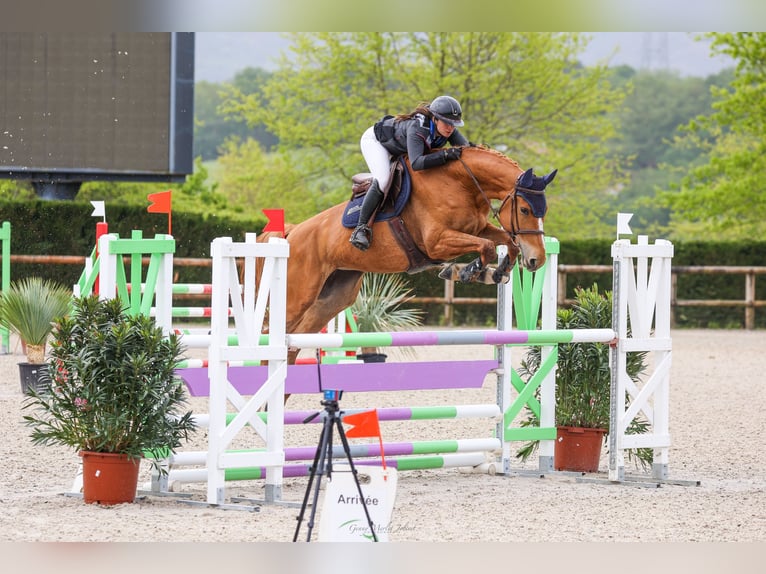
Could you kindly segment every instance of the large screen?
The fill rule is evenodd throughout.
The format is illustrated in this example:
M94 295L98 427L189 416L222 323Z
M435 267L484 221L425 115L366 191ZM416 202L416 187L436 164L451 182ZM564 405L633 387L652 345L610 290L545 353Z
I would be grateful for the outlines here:
M194 33L0 33L0 177L25 178L42 185L103 179L143 181L181 181L192 172L194 55Z

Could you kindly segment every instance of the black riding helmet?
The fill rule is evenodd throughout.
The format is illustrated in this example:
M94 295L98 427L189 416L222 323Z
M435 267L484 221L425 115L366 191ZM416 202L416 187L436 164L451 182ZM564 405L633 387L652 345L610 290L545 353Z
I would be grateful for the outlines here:
M435 117L456 127L460 127L464 125L462 118L462 111L461 106L455 98L446 95L435 98L428 107L428 108Z

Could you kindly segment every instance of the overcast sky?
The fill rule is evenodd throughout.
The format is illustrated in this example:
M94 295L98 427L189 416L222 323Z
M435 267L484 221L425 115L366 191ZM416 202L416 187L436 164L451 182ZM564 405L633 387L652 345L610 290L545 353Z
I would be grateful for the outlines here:
M731 61L721 57L711 58L707 44L694 39L695 34L686 32L592 32L593 39L581 58L584 64L589 65L608 60L611 65L627 64L637 69L666 69L677 71L680 75L705 77L731 65ZM196 32L195 75L197 80L220 82L231 80L237 72L247 67L258 67L269 70L274 69L275 60L288 45L288 41L278 32Z

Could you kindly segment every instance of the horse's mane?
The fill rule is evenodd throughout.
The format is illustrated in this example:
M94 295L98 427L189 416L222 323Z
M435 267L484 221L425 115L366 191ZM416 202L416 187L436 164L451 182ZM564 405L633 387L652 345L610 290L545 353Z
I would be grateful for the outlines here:
M472 144L468 146L464 146L463 150L464 149L473 149L479 151L486 152L499 157L506 161L510 162L515 168L521 169L520 165L514 160L508 156L501 152L484 144Z

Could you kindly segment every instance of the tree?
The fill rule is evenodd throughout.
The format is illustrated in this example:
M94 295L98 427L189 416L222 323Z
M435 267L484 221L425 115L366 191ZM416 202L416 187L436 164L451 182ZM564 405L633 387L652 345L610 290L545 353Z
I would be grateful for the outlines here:
M539 173L559 168L555 189L549 194L548 234L556 235L574 229L585 230L592 236L611 234L614 216L608 210L605 193L624 178L621 160L608 152L617 132L614 112L624 98L624 90L614 88L608 80L611 72L604 66L583 68L576 59L587 43L587 36L575 33L428 33L293 33L290 57L285 56L261 93L247 94L233 87L220 110L232 117L244 119L251 125L261 122L279 138L281 152L301 152L293 161L315 192L326 194L333 204L348 197L348 180L353 173L367 170L358 148L361 133L384 114L405 112L441 94L451 94L462 102L466 125L463 131L474 142L485 143L509 154L524 167L534 167Z
M220 196L225 197L240 211L255 210L259 213L263 208L284 208L286 220L295 223L299 222L330 206L321 204L321 198L315 198L307 188L300 174L292 166L289 156L268 157L258 142L250 138L243 143L235 139L229 139L222 147L222 154L219 158L219 165L221 173L218 190Z
M8 180L0 179L0 198L5 199L36 199L37 197L35 192L30 183L24 180Z
M217 191L218 183L208 183L208 172L200 158L195 158L194 173L187 176L183 183L130 182L116 181L93 181L85 182L75 201L82 202L101 200L113 203L148 205L148 195L170 189L173 193L172 198L172 210L222 215L234 217L245 212L242 207L232 203L227 197Z
M710 86L702 78L680 78L677 73L641 71L635 74L632 80L633 90L626 99L622 125L624 136L620 151L625 154L636 154L632 169L656 168L667 160L672 151L672 140L678 127L700 114L709 112L711 108ZM691 154L673 160L686 162L694 158Z
M762 236L766 228L766 184L762 175L766 170L766 72L766 33L741 32L737 33L710 33L705 35L712 39L711 52L729 55L737 62L732 83L726 87L710 87L714 100L712 114L699 116L688 123L677 145L701 149L705 154L705 161L688 172L670 193L664 194L663 198L673 210L671 221L676 236L699 236L703 234L714 234L720 238L741 238Z
M704 79L695 77L681 78L675 73L660 71L637 71L627 66L621 66L614 81L631 84L632 88L619 112L622 137L613 153L630 160L630 182L620 190L615 199L615 210L634 213L632 223L644 232L665 236L670 214L668 207L657 200L656 195L659 190L666 190L677 175L678 169L687 170L690 165L697 161L699 149L682 149L672 144L680 128L698 115L709 114L712 109L711 85L727 85L731 78L729 73L721 73Z
M218 157L222 145L228 138L235 137L242 139L252 138L258 141L267 150L276 145L278 139L261 124L251 125L241 119L227 118L217 112L225 96L228 86L204 81L195 83L195 116L194 139L194 155L208 161ZM243 94L257 93L270 76L270 72L257 68L246 68L235 75L230 84Z

